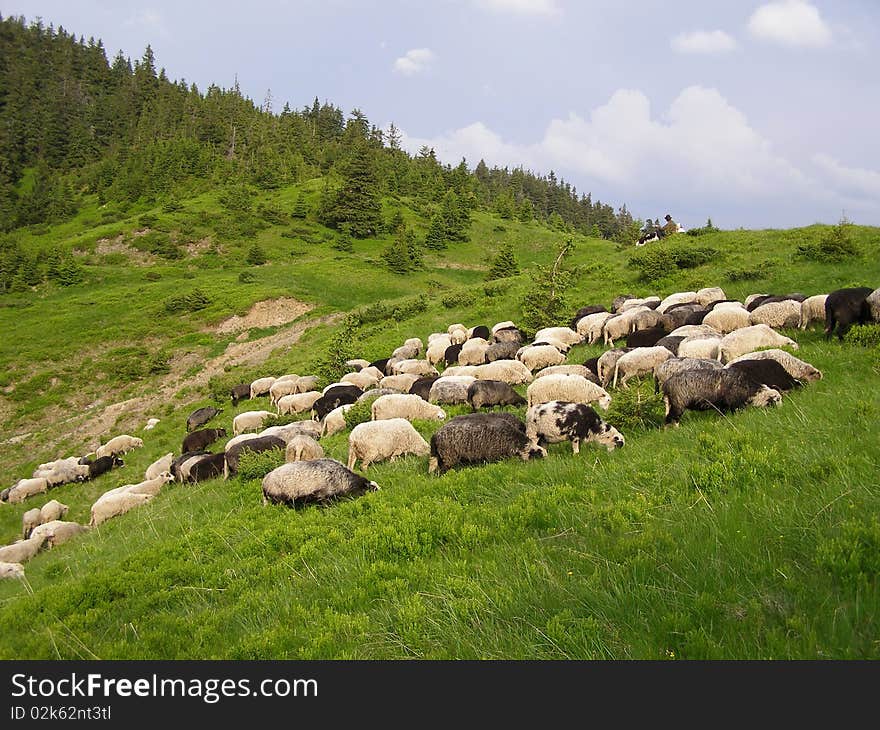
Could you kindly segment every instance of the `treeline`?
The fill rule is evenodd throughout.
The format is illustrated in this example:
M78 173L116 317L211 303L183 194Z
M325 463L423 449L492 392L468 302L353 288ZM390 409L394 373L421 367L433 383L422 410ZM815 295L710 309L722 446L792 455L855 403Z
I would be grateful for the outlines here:
M184 80L170 81L148 45L142 57L133 62L120 53L108 61L102 42L21 17L0 18L0 230L62 220L74 214L83 194L97 194L102 202L162 201L232 183L271 189L324 175L327 187L317 214L320 220L358 238L376 233L376 200L383 195L409 198L430 221L435 248L458 239L472 209L490 209L507 218L542 220L555 227L612 237L631 226L632 218L624 205L617 210L578 191L553 173L543 176L518 168L489 168L481 159L472 171L465 160L455 166L441 164L431 148L412 156L400 148L401 135L394 126L381 131L357 108L347 116L333 104L316 100L298 111L286 104L278 112L269 92L261 105L242 95L237 83L227 89L212 84L204 92Z

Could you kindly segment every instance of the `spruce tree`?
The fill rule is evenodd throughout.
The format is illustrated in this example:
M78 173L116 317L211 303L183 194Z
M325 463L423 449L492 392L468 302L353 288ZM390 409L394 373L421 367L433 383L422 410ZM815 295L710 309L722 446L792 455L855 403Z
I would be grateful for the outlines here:
M504 243L498 253L493 260L489 272L485 279L490 280L514 276L521 273L514 253L512 244L508 243Z
M304 196L301 191L298 195L293 207L292 216L299 219L305 219L308 214L308 205Z
M376 175L372 152L365 142L355 145L352 156L342 170L344 181L342 187L337 191L327 212L329 220L333 226L338 228L341 224L349 224L351 235L360 239L375 235L380 230L382 223L378 181Z
M534 209L531 200L526 197L521 203L517 212L517 216L520 221L524 223L530 223L534 218Z
M424 244L425 248L436 250L441 250L447 248L446 229L445 223L440 215L434 215L431 220Z

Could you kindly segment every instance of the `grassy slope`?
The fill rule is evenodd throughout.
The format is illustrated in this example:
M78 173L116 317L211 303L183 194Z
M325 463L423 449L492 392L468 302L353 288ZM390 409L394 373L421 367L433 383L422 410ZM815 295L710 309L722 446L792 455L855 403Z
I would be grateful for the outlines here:
M153 502L27 564L28 584L0 583L0 658L331 658L450 657L584 658L793 658L877 656L880 486L876 356L868 349L822 341L821 332L797 333L802 357L826 372L824 380L788 398L780 409L744 412L728 418L689 413L678 430L629 429L627 447L611 454L588 448L575 458L562 443L543 462L498 464L427 478L424 458L377 465L367 470L384 490L331 508L296 511L260 505L259 482L233 480L169 487ZM74 335L89 337L89 352L107 352L134 341L156 350L217 354L228 341L206 333L204 327L267 296L291 295L317 304L316 314L416 292L437 292L425 314L367 327L357 341L366 358L384 356L407 336L422 336L458 320L470 325L517 318L516 300L529 276L514 279L508 292L463 306L442 306L443 287L478 283L483 275L473 268L429 268L411 277L397 277L366 261L376 257L376 242L357 242L354 256L280 237L278 227L258 235L270 258L251 285L237 282L246 245L226 244L226 257L160 265L162 279L146 283L143 270L95 260L88 277L102 283L41 292L28 307L12 296L0 312L0 329L16 333L0 342L0 362L13 384L59 370L57 363L78 361L48 393L13 391L10 430L19 434L46 409L75 401L74 388L118 388L119 397L151 387L151 377L130 385L104 375ZM877 229L857 229L865 258L835 267L793 260L795 244L822 234L820 226L793 231L731 231L699 239L720 249L718 260L651 286L636 282L623 254L606 242L579 239L574 260L586 266L572 303L607 302L622 290L641 295L719 284L734 298L756 291L818 291L880 281ZM179 445L187 412L211 399L198 391L169 406L143 449L127 456L126 467L90 484L61 486L50 495L71 506L70 519L87 522L89 505L106 489L137 480L151 460ZM477 215L471 242L447 251L445 263L478 268L501 240L512 240L521 264L548 261L561 234L513 223ZM309 331L297 347L274 355L259 372L234 368L229 378L306 371L331 334L321 326ZM182 318L157 316L154 305L176 289L197 285L214 296L212 307ZM39 435L4 446L3 482L11 482L54 454L39 450ZM23 512L44 498L0 508L2 542L13 540ZM85 221L46 233L40 241L101 237ZM761 262L766 279L726 282L724 273ZM345 461L346 434L323 441L327 454ZM265 405L260 401L226 409L219 421L228 427L235 413ZM575 363L600 349L580 347L568 359ZM151 306L131 307L139 287ZM440 424L418 424L426 437ZM186 205L212 209L207 198ZM77 452L76 433L66 443ZM290 189L275 199L293 200Z

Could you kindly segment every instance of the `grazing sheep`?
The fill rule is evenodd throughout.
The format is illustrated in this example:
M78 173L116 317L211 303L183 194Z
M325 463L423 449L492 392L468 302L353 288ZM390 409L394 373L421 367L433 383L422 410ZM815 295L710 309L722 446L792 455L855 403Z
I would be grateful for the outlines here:
M157 424L160 423L160 419L156 418L149 418L147 422L143 428L143 430L150 430L154 429Z
M535 380L527 389L527 403L528 407L551 401L565 401L579 403L586 403L597 402L605 411L610 407L611 397L603 388L580 376L569 374L556 374Z
M146 470L144 479L149 480L158 476L162 473L170 470L170 466L173 459L173 453L170 452L165 455L151 464Z
M795 350L799 349L798 344L793 340L778 333L770 327L764 324L758 324L737 330L723 337L720 344L718 358L721 362L726 363L745 353L764 347L781 347L788 346Z
M721 337L721 333L713 327L706 324L691 324L678 327L671 332L669 336L674 336L691 337L697 335L709 335L717 337Z
M371 366L367 366L360 371L359 372L365 375L368 375L374 378L377 382L381 380L386 375L383 371L375 367Z
M628 348L616 348L605 352L597 359L597 369L599 384L605 387L609 386L613 377L614 370L617 360L626 353L632 351ZM561 401L566 399L557 399Z
M658 314L655 310L641 308L631 316L630 334L645 330L656 329L661 330L665 336L671 328L667 326L670 324L672 319L663 314Z
M97 459L106 456L115 456L122 455L134 449L143 447L144 443L142 439L125 434L111 438L107 443L98 447L95 453Z
M383 377L379 382L379 388L391 388L406 394L414 383L418 380L420 376L416 374L400 374Z
M773 295L762 293L754 293L756 294L751 294L746 297L743 303L746 308L750 311L749 307L757 300L765 299Z
M415 348L418 350L416 357L418 357L418 355L424 347L424 345L421 339L417 337L405 339L404 346Z
M516 327L508 327L506 328L501 328L493 332L492 337L495 343L511 343L509 342L520 343L523 341L523 333Z
M728 364L726 368L740 371L753 381L760 383L781 393L789 391L801 386L802 384L791 376L780 363L772 359L762 359L760 360L741 360L735 363Z
M542 368L561 364L565 362L565 355L551 345L541 345L537 346L527 346L518 351L516 359L523 363L530 371L538 370Z
M36 555L42 548L46 540L46 535L40 535L34 536L33 533L31 537L25 540L20 540L10 545L0 547L0 563L22 563L26 562Z
M614 298L611 304L610 311L614 313L619 312L621 307L629 300L636 299L635 295L629 294L621 294Z
M594 343L603 333L603 329L606 322L614 316L611 312L604 311L599 312L587 315L578 320L576 330L589 344Z
M143 505L153 499L152 494L137 494L124 491L100 497L92 506L90 512L91 518L88 526L95 528L110 519L121 515L135 508Z
M425 356L426 360L432 365L437 365L440 361L444 359L446 351L453 343L449 335L443 334L429 341Z
M453 405L466 403L468 400L468 388L477 380L472 376L448 376L444 375L433 383L430 389L427 400L432 403L442 405Z
M205 451L200 451L196 452L190 452L182 454L172 461L169 471L176 480L180 482L186 481L189 475L189 469L201 456L210 455L211 452ZM107 495L123 491L117 489L104 493ZM234 437L230 442L235 441Z
M684 321L684 325L699 325L703 323L705 318L710 312L710 310L706 308L699 308L691 311L690 313Z
M325 395L318 391L310 391L305 393L299 393L282 396L276 405L278 415L293 415L303 413L311 410L316 402Z
M373 401L371 406L372 420L385 420L393 418L405 418L409 420L421 419L426 420L443 420L447 417L445 411L440 407L425 401L418 396L407 394L385 395Z
M223 474L225 479L238 473L241 455L245 452L260 453L277 449L283 453L287 447L287 442L278 436L259 436L255 438L246 440L235 444L225 450L225 464L223 468Z
M312 410L313 418L319 421L323 419L330 411L343 404L356 402L359 397L363 395L363 391L355 385L345 384L325 391L323 395L313 403ZM410 376L395 376L398 377L412 377Z
M490 345L486 339L480 338L471 338L464 342L458 356L458 363L463 366L472 365L483 365L486 361L486 353Z
M40 525L54 520L59 520L65 516L69 512L69 507L53 499L42 506L39 511L40 513Z
M752 323L750 319L750 314L744 307L739 306L735 307L716 307L704 317L702 324L709 326L718 331L722 336L739 329L750 326Z
M392 353L392 358L399 358L405 360L418 358L421 350L421 346L403 345L394 349Z
M350 359L345 362L346 366L353 369L354 372L358 372L363 369L369 366L369 361L364 359Z
M5 497L1 500L12 504L20 503L28 498L48 491L49 485L47 478L43 477L36 477L20 480L5 492Z
M697 292L691 291L687 292L680 292L671 294L664 298L656 308L657 312L662 314L670 307L677 304L693 302L697 302Z
M866 299L868 307L868 311L871 321L876 323L880 323L880 288L873 291Z
M318 385L320 381L320 377L316 375L307 375L305 376L300 376L296 382L297 389L296 393L302 393L318 389Z
M279 400L285 396L299 393L298 383L300 376L296 375L287 375L280 378L276 379L270 388L269 393L271 405L276 406Z
M598 378L595 372L586 365L566 364L547 367L540 370L534 375L534 380L554 374L575 374L586 378L598 384Z
M828 294L819 294L807 298L801 305L801 316L798 327L805 331L812 322L825 322L825 306Z
M529 408L526 414L526 436L531 442L540 446L571 440L573 453L578 455L581 442L587 443L593 441L605 446L609 452L625 445L625 439L618 430L601 419L592 407L586 404L561 401L552 401Z
M87 464L73 463L68 459L58 462L52 469L40 471L37 477L42 477L46 479L48 489L65 484L75 482L80 482L88 480L93 466L96 462L91 462ZM95 461L114 459L119 457L103 457Z
M366 373L362 372L348 373L342 376L341 382L353 384L354 385L365 391L371 388L377 387L380 379L375 377L371 373Z
M41 508L34 508L25 512L22 517L22 539L27 539L30 535L33 529L42 524L41 513Z
M353 472L336 460L325 458L316 460L286 463L267 474L262 481L263 504L276 503L296 507L315 502L326 502L333 499L346 496L357 496L366 492L378 490L377 484Z
M265 420L277 416L272 412L263 410L261 411L247 411L237 415L233 420L233 435L236 436L247 431L255 431L262 428Z
M268 394L272 385L276 379L275 377L268 376L266 377L259 378L253 381L250 386L250 399Z
M124 461L117 455L109 455L98 458L86 467L88 479L93 479L116 468L124 466Z
M607 309L601 305L587 305L580 308L575 314L571 321L570 327L575 330L580 334L584 334L578 329L578 323L586 317L594 314L607 312Z
M461 323L455 323L450 325L449 325L447 329L447 333L451 335L454 331L459 330L463 330L467 333L467 328Z
M225 428L218 428L216 429L201 429L188 434L183 440L181 449L181 453L202 450L217 440L226 437L227 433Z
M429 398L431 388L434 382L438 380L440 376L428 376L420 378L412 384L408 392L410 394L417 395L427 401Z
M251 395L251 386L247 383L243 383L233 386L230 390L231 401L233 406L237 405L240 401L250 399Z
M464 344L468 338L467 329L462 326L450 331L450 344L454 345L457 344Z
M138 494L148 494L155 496L160 493L163 487L174 479L170 471L166 471L151 479L145 480L135 484L125 485L122 489L128 492Z
M350 383L341 381L335 381L325 386L321 391L322 394L327 394L331 390L335 388L346 387L357 387ZM312 390L317 390L316 388Z
M458 359L463 346L464 345L450 345L446 350L442 359L444 367L458 363Z
M75 522L56 520L45 523L34 529L32 533L32 537L45 540L44 547L53 548L65 543L87 531L86 527Z
M719 370L698 370L679 373L668 378L662 387L666 409L665 425L678 425L685 410L701 410L716 409L722 412L733 411L749 405L760 407L778 404L781 400L781 393L751 380L744 374L735 370L721 369Z
M622 313L635 308L647 307L654 310L660 303L660 297L654 296L645 298L633 298L625 300L617 309L617 313Z
M442 474L454 466L486 463L517 457L524 461L546 456L546 449L531 443L525 434L522 422L511 414L487 414L478 413L455 417L433 434L430 441L429 473Z
M306 435L316 439L320 437L323 429L322 424L310 419L283 425L266 428L259 432L259 437L273 436L277 437L288 443L294 436L301 435Z
M432 375L439 375L438 371L426 360L412 359L405 359L394 364L393 368L394 374L412 374L421 377Z
M533 377L529 369L522 362L515 360L496 360L496 361L479 366L472 373L477 379L486 380L499 380L507 383L510 385L519 385L532 382Z
M705 359L717 358L721 341L721 337L710 335L695 335L684 338L679 344L677 352L677 357Z
M502 381L488 380L476 380L467 387L466 396L467 402L474 411L484 407L507 406L518 406L526 404L526 400L515 391L512 386Z
M323 429L320 437L331 436L340 432L344 431L347 426L345 419L345 413L355 404L343 404L332 411L323 419Z
M633 321L640 312L652 311L643 307L636 307L609 319L603 324L603 340L605 345L614 346L614 340L622 338L631 332Z
M637 330L626 336L626 347L630 348L655 346L661 339L667 336L668 331L665 326L656 326L645 329Z
M830 339L836 331L840 341L853 324L864 324L872 321L871 307L867 298L873 294L873 290L868 287L858 287L835 290L831 292L826 299L825 314L826 324L825 331L826 339Z
M487 340L491 340L492 334L488 327L483 325L473 327L468 330L468 338L481 338Z
M774 328L796 328L800 324L802 304L798 301L789 299L782 301L763 304L752 310L749 316L750 324L765 324Z
M516 329L516 326L514 322L508 320L501 322L497 323L492 327L491 332L493 336L499 331L503 329Z
M617 387L619 377L621 387L625 387L627 382L632 378L643 375L652 374L655 366L673 357L666 347L652 347L636 348L622 355L616 362L614 368L613 387Z
M0 579L19 579L23 580L25 578L24 569L20 563L6 562L0 562Z
M387 366L391 358L387 358L374 361L367 367L374 368L380 372L382 377L383 376L391 374L388 370Z
M714 302L725 300L727 298L723 290L718 287L710 287L701 289L696 292L695 301L706 308Z
M430 452L429 445L408 420L400 417L385 420L360 423L353 428L349 437L348 468L353 470L358 460L362 460L362 468L366 469L373 463L378 461L393 460L397 457L409 454L420 456L428 456Z
M200 408L192 412L188 417L186 423L186 427L187 431L192 431L204 425L209 421L221 413L223 409L218 409L210 406ZM102 455L96 452L98 456Z
M723 365L715 359L682 358L674 357L656 365L653 372L655 383L655 393L658 393L664 382L674 375L682 372L696 370L719 370L723 368Z
M470 365L466 366L462 365L458 365L454 366L448 367L443 372L443 377L464 376L476 377L476 372L483 366Z
M697 304L684 304L682 305L674 305L661 315L671 333L679 327L686 325L693 314L705 310Z
M744 354L728 362L729 365L745 360L754 360L771 359L777 361L794 379L805 382L814 382L822 379L823 375L817 368L781 349L769 349Z
M390 388L376 388L365 392L360 396L359 396L355 402L370 402L383 395L394 394L398 394L402 392L401 390ZM419 381L417 380L411 388L415 386Z
M573 329L568 327L547 327L539 330L535 335L535 341L540 341L546 338L550 338L559 340L571 346L579 344L583 341L583 336Z
M186 471L188 475L181 481L192 482L197 482L222 476L224 475L226 466L225 452L213 454L210 453L201 455L183 465L182 471Z
M285 462L303 461L324 458L324 451L320 444L314 439L308 436L302 435L297 435L287 445L285 451Z

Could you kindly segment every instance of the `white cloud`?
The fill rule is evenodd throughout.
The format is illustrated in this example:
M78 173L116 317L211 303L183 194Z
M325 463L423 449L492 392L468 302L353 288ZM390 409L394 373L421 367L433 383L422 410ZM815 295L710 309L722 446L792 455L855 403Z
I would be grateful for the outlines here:
M880 200L880 172L873 171L863 168L857 168L844 166L836 159L826 154L815 154L811 159L814 164L840 189L851 195L874 200Z
M478 5L492 11L504 13L511 13L521 15L533 15L553 16L561 14L561 10L557 4L556 0L477 0Z
M137 27L144 28L159 35L163 38L169 38L170 34L160 13L153 9L147 8L128 18L123 24L126 27Z
M756 38L789 46L822 47L829 45L832 39L832 31L822 18L817 8L804 0L779 0L761 6L751 16L748 23L748 30Z
M435 57L434 53L429 48L420 48L407 51L405 55L396 59L393 65L394 71L407 76L411 76L419 73L425 70Z
M715 54L733 51L737 46L736 40L726 32L720 30L708 31L701 30L688 33L682 33L671 39L671 48L680 53L707 54Z

